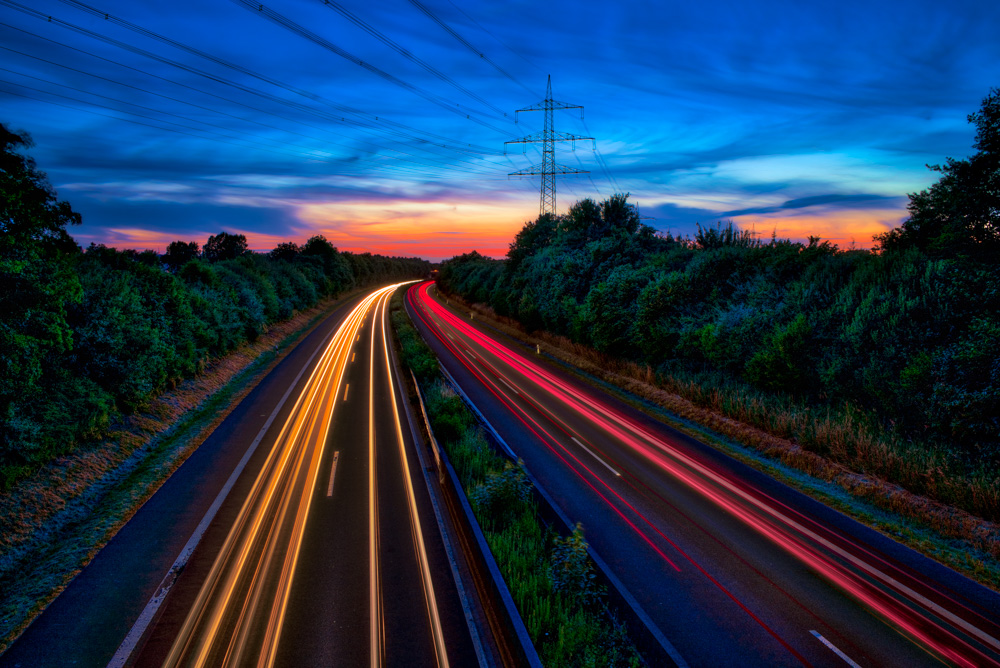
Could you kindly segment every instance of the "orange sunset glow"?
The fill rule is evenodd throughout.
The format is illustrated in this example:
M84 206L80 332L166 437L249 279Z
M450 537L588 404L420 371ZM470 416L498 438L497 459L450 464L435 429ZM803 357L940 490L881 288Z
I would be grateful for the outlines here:
M424 202L405 200L381 202L344 202L311 204L300 207L296 213L310 234L321 234L339 249L354 252L372 252L389 255L408 256L414 255L431 259L443 259L475 249L485 256L503 257L513 237L529 217L523 203L464 202L454 206L443 202Z

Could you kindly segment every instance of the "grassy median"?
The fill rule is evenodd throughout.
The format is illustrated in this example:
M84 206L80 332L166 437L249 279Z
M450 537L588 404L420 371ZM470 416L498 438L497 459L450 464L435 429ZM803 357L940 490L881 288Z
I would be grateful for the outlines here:
M402 290L392 300L391 317L402 351L402 359L419 381L434 434L450 458L486 539L544 666L638 666L644 664L624 628L607 606L605 589L598 584L594 566L587 554L587 545L579 524L570 536L561 536L541 519L538 504L521 462L514 463L496 453L487 441L482 429L458 395L443 381L435 355L418 334L402 308Z

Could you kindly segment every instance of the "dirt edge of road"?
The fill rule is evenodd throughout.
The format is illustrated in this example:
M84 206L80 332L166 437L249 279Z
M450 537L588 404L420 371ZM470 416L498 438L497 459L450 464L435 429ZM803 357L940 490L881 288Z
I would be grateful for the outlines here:
M113 426L105 438L50 463L0 497L0 621L0 654L8 647L57 596L229 414L288 353L335 309L361 292L357 289L336 298L329 298L283 322L273 325L253 343L246 343L224 357L214 360L200 376L183 381L179 386L154 398L143 413L128 416Z
M475 312L478 320L516 341L541 351L541 355L588 382L598 381L622 400L679 430L706 442L747 464L836 509L868 526L996 591L1000 591L1000 526L959 509L913 493L877 477L854 471L801 447L792 440L784 439L699 406L650 382L606 370L577 352L578 345L545 333L528 334L519 324L496 315L488 306L470 303L449 292L448 299L465 310Z

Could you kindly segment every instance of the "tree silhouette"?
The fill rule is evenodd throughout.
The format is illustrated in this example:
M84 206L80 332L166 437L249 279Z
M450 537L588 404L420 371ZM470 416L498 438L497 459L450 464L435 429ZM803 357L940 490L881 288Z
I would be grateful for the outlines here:
M928 166L943 176L928 189L910 195L909 218L900 227L874 237L882 251L915 247L934 257L962 257L995 262L1000 248L1000 89L995 89L983 100L981 110L967 117L977 128L974 146L978 151L964 161L948 158L945 165Z
M178 270L191 260L197 258L199 254L199 246L197 242L174 241L169 244L162 260L174 271Z
M203 249L202 254L203 258L210 262L215 262L229 259L233 259L249 251L245 235L239 234L230 234L226 232L221 232L217 235L210 236Z
M287 260L292 260L299 255L302 249L295 242L281 242L268 254L272 259Z
M65 226L80 223L80 217L67 202L57 200L55 192L32 158L19 152L33 145L28 135L14 132L0 123L0 440L16 444L30 437L32 422L26 415L33 399L39 395L48 357L71 350L73 340L71 328L67 321L67 308L81 300L81 284L72 270L72 260L80 251Z

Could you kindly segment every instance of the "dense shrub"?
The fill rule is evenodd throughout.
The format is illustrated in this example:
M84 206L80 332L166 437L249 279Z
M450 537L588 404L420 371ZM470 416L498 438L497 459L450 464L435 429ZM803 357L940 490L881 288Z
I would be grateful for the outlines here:
M269 255L248 252L245 236L223 232L208 239L201 254L197 242L174 241L162 257L153 252L121 251L95 244L82 252L65 228L80 221L67 202L61 202L32 160L19 152L31 142L0 124L0 486L5 487L34 467L70 450L83 440L99 437L115 417L140 409L155 394L198 372L206 362L265 332L269 326L317 303L320 298L365 285L427 275L430 266L425 260L340 252L321 236L310 238L302 248L285 243Z
M492 260L470 252L442 264L439 281L442 288L516 319L528 330L544 329L623 360L649 366L676 385L701 384L705 397L722 387L743 388L775 397L775 407L792 400L798 404L851 412L858 409L899 443L920 442L943 454L957 474L1000 468L1000 260L1000 208L993 206L1000 174L1000 91L994 91L970 120L977 125L976 154L963 162L949 159L939 184L911 196L910 217L900 228L878 237L876 250L842 250L815 237L803 243L774 239L764 243L729 223L700 228L694 238L675 238L643 225L625 196L615 196L600 204L584 199L562 216L547 215L526 224L513 241L506 260Z

